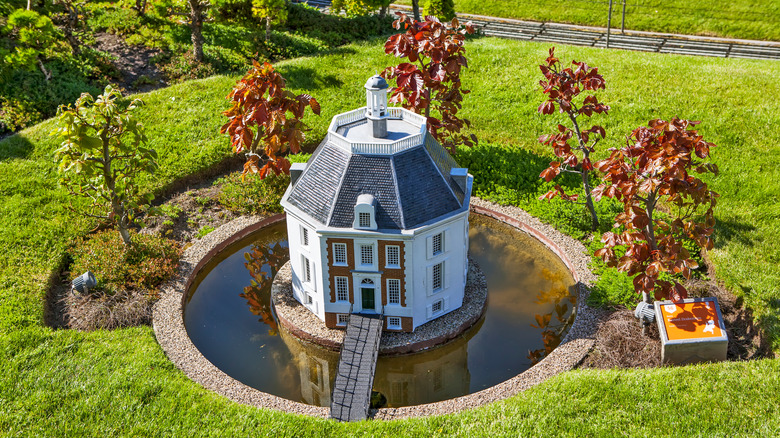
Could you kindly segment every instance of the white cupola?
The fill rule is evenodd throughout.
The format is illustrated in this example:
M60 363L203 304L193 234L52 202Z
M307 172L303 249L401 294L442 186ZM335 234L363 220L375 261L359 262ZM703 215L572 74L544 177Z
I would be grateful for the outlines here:
M385 79L378 75L374 75L365 83L367 103L366 108L366 116L370 121L372 125L373 136L376 138L383 138L387 137L388 102L387 93L388 85Z

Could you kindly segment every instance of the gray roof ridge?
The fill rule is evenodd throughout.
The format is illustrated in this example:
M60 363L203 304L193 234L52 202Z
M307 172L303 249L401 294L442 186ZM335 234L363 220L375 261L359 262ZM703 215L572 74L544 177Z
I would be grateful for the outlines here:
M345 151L348 155L347 163L340 177L337 189L334 194L334 197L333 201L330 205L328 215L324 225L330 226L332 217L336 207L337 201L341 192L342 186L348 172L347 171L349 167L349 162L352 158L354 154L350 152ZM331 145L338 148L336 144ZM326 139L327 142L327 136Z
M402 199L400 195L399 189L399 185L397 175L395 168L395 155L390 155L391 174L393 178L395 195L398 203L398 208L401 224L402 229L406 229L406 222L403 208L402 203Z
M424 139L421 146L426 155L432 162L433 166L442 178L445 183L445 185L461 208L464 205L458 201L458 196L456 195L449 182L449 175L445 176L441 171L438 165L429 152L425 146ZM428 131L427 135L431 135ZM448 155L450 153L445 151ZM465 196L464 198L464 204L465 202Z

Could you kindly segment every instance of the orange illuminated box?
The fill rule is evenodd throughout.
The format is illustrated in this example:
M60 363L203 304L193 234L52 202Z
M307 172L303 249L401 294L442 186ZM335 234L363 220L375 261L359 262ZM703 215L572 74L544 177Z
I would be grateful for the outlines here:
M726 359L728 337L724 326L721 312L716 297L686 299L680 302L663 301L655 303L656 320L658 324L662 346L662 362L682 365L691 363L721 361Z

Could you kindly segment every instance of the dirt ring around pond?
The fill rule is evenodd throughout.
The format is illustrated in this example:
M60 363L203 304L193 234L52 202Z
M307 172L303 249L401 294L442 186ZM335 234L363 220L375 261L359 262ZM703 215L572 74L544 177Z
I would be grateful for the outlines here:
M537 238L558 256L570 270L578 286L577 311L575 322L559 346L536 365L512 378L484 390L456 398L428 404L396 408L384 408L370 411L373 419L393 419L452 413L474 408L510 397L564 371L571 370L579 364L593 346L599 313L585 304L589 289L597 277L587 269L590 259L584 246L576 240L561 233L518 208L497 205L477 198L471 198L472 212L493 217ZM206 388L239 403L324 418L329 417L329 408L308 405L265 393L250 387L225 374L205 358L192 343L185 329L183 314L188 291L197 274L211 258L231 244L260 229L283 220L285 215L277 215L270 218L240 217L222 226L196 242L184 252L175 277L160 288L160 299L153 307L153 328L159 343L170 360L191 379Z

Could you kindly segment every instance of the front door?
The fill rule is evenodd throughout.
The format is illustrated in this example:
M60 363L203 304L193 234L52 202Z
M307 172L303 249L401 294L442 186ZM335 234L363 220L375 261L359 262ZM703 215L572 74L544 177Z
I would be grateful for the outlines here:
M362 302L362 308L364 311L368 310L375 311L375 305L374 288L361 288Z

